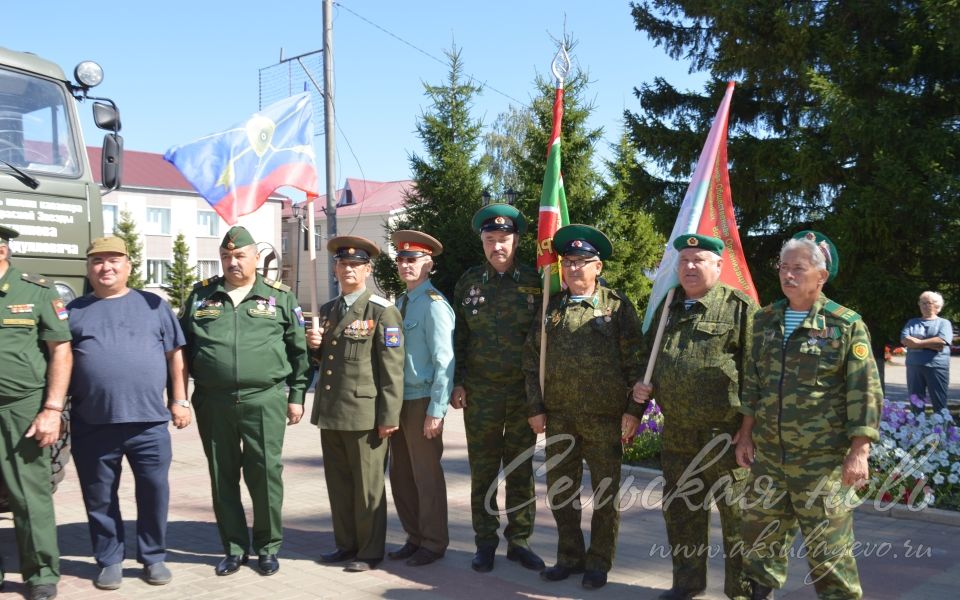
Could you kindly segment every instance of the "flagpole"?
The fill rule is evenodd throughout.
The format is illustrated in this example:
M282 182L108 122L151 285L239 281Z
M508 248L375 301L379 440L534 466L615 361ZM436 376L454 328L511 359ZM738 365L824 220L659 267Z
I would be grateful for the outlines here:
M670 288L666 295L654 340L652 349L643 379L643 383L648 386L651 382L652 374L658 357L662 339L669 313L669 307L672 302L676 288Z
M317 274L316 261L315 205L313 196L308 195L307 201L308 213L308 248L311 268L310 289L311 311L311 329L314 331L319 331L319 322L317 300L317 283L316 278Z

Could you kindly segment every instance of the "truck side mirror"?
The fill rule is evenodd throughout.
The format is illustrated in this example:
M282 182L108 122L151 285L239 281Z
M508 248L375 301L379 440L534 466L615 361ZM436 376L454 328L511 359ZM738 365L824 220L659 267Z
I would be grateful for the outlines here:
M106 188L108 192L119 188L121 184L122 164L123 138L115 133L109 133L104 136L102 152L102 185Z
M93 114L95 123L98 128L111 131L117 134L121 129L121 123L119 113L115 105L110 105L100 102L93 102Z

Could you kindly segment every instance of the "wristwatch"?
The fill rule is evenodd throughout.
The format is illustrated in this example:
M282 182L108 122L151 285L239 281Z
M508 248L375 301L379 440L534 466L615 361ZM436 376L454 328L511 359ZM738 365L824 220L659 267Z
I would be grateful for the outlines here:
M177 400L172 400L171 403L178 406L185 408L190 408L191 405L189 400L183 399L179 399Z

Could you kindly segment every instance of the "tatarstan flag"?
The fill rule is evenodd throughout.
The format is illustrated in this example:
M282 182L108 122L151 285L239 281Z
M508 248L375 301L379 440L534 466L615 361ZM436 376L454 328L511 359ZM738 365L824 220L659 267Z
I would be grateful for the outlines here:
M561 170L561 128L563 112L563 95L562 82L557 86L553 109L553 127L547 154L547 162L542 189L538 220L537 267L543 273L546 266L552 264L550 294L560 291L560 272L558 262L559 258L553 248L552 239L557 229L568 224L569 220Z
M163 158L175 166L197 191L228 224L234 225L239 216L255 212L278 187L289 186L305 192L309 200L317 196L318 183L312 139L313 133L312 108L309 94L303 93L275 103L225 131L209 135L191 143L169 149Z

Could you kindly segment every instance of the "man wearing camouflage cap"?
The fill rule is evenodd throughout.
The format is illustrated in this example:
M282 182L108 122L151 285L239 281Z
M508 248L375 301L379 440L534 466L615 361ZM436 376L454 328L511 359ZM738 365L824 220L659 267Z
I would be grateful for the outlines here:
M384 557L387 515L384 474L387 458L388 438L397 431L403 402L404 346L401 314L394 304L366 289L366 281L372 270L370 261L381 253L376 244L359 236L339 236L328 240L327 249L334 257L335 272L342 294L319 308L320 331L308 330L307 338L312 360L320 370L310 422L319 427L336 548L320 556L322 563L345 563L347 572L362 572L375 568Z
M195 383L193 399L199 431L209 466L214 508L225 557L216 567L217 576L234 574L247 560L251 539L240 495L239 481L242 473L253 504L252 551L258 555L258 568L263 575L272 575L279 569L278 552L282 542L283 467L281 457L285 426L300 422L310 367L305 343L303 314L289 287L261 276L256 270L259 255L252 235L240 225L229 230L219 246L223 274L197 283L188 299L180 321L186 337L189 369Z
M553 238L554 249L560 255L563 278L568 287L550 298L546 314L545 332L547 337L543 391L540 386L541 325L538 319L532 323L523 357L528 403L528 421L535 434L547 432L546 454L548 495L558 529L557 564L541 572L542 580L560 581L575 573L583 573L582 586L590 590L605 586L615 553L619 521L617 491L620 485L623 433L637 431L643 408L631 400L631 390L643 373L638 357L642 325L632 304L624 295L598 282L604 261L613 253L612 243L601 231L587 225L571 224L557 230ZM590 470L591 486L594 491L589 550L585 547L579 504L584 459Z
M51 488L51 457L49 447L60 438L61 422L72 365L71 340L66 307L47 278L22 272L11 265L9 241L19 235L15 230L0 225L0 410L0 471L9 493L9 501L15 527L21 573L31 600L48 600L57 596L57 584L60 578L59 553Z
M387 555L394 560L405 559L408 566L428 565L443 556L449 543L446 486L441 461L443 450L443 423L452 390L454 363L453 342L454 312L444 297L432 284L429 278L434 266L434 258L442 253L443 247L435 238L419 231L399 230L392 233L398 274L408 289L396 299L403 321L405 337L404 399L400 417L400 429L390 437L390 480L396 511L407 537L406 544Z
M542 293L539 274L532 267L518 264L515 259L520 237L527 228L522 213L509 204L494 203L481 208L472 219L472 227L479 235L488 264L468 269L455 286L453 305L456 317L455 340L455 374L451 405L457 409L463 409L471 474L471 508L476 547L472 568L479 572L491 572L498 543L497 476L502 466L514 465L506 475L506 506L508 523L503 533L508 543L507 558L537 572L544 568L543 562L529 547L528 538L532 535L535 513L532 449L536 438L527 423L527 407L522 366L523 345L531 324L539 315Z
M753 485L745 498L748 508L744 515L745 571L751 581L752 599L773 598L772 588L782 588L787 576L787 553L799 528L804 537L810 570L807 581L812 580L819 598L858 599L863 596L853 549L853 508L857 503L852 491L867 479L870 442L878 440L882 393L878 370L872 354L869 333L859 314L825 297L821 288L838 272L839 256L832 242L821 233L804 230L785 243L780 253L779 278L785 298L763 308L755 316L752 351L745 365L746 377L741 411L744 415L736 449L737 461L767 483L760 489Z
M659 308L654 323L665 309L669 313L651 383L638 385L634 399L644 404L652 395L662 407L664 418L661 459L665 483L663 509L673 568L672 587L659 596L664 600L686 600L700 594L706 588L711 506L715 501L720 515L725 557L725 593L729 598L742 599L749 596L749 587L743 573L740 534L742 512L738 502L746 490L748 470L738 467L731 440L738 430L745 357L749 355L753 318L757 306L749 295L720 282L725 242L714 237L690 233L678 236L672 243L678 254L678 279L681 285L669 306ZM640 359L645 366L653 349L656 329L652 328L645 337Z

